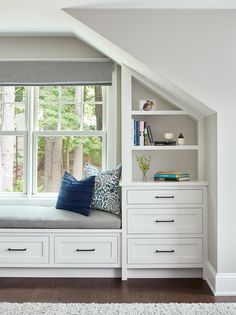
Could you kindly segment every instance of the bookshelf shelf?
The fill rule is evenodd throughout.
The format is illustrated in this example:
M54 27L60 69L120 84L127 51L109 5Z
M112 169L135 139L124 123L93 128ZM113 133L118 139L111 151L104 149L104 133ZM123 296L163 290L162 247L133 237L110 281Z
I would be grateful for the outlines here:
M134 146L133 145L132 150L137 151L135 150L140 151L144 150L149 151L159 151L178 150L178 151L185 150L198 150L199 148L199 146L197 145L173 145L171 146Z
M180 110L161 110L149 111L133 110L135 111L131 111L131 115L136 116L162 116L167 115L165 116L172 115L170 116L177 115L188 115L188 113L184 111Z

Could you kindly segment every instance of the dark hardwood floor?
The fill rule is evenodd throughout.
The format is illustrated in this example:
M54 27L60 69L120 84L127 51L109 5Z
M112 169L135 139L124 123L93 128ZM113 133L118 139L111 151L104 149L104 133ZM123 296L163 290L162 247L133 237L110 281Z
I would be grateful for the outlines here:
M211 292L206 282L200 279L133 279L123 282L119 279L92 279L88 278L78 279L56 279L34 278L0 278L0 301L11 302L37 302L86 303L90 302L101 303L191 303L232 302L236 302L236 297L214 297Z

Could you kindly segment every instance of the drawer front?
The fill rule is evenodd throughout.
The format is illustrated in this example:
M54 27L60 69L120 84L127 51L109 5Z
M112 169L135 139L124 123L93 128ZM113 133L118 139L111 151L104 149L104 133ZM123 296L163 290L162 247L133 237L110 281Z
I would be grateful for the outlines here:
M163 234L167 233L172 234L187 233L197 234L202 233L203 228L202 223L202 208L196 209L128 209L128 233L152 233Z
M202 239L128 239L128 263L131 264L198 264L202 263Z
M127 195L127 200L128 204L184 204L201 204L203 200L202 190L198 189L190 190L185 189L177 190L172 190L166 189L162 190L154 189L148 190L128 190Z
M73 264L113 264L118 263L118 241L117 237L55 237L55 263L62 264L60 263Z
M35 264L45 263L49 263L49 241L48 237L41 237L31 236L27 237L17 236L8 237L0 236L0 263L20 264L18 263L26 264L37 263Z

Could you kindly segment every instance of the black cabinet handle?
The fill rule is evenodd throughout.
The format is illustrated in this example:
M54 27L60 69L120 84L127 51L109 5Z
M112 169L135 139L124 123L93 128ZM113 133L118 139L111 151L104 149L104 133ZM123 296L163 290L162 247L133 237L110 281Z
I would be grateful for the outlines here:
M172 250L157 250L154 252L159 253L173 253L176 251Z
M157 220L154 222L159 223L167 223L174 222L174 220Z
M175 197L172 195L170 196L155 196L156 199L172 199Z
M76 249L77 252L93 252L96 250L94 249Z
M27 250L27 248L8 248L8 251L18 251L22 252Z

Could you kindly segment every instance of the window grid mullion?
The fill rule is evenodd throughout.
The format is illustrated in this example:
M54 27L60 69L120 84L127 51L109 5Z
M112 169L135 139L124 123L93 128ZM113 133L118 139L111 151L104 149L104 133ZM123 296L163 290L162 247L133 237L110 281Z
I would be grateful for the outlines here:
M28 160L26 166L27 164L27 191L26 191L28 198L32 195L34 187L33 185L34 171L34 164L35 164L33 152L34 152L34 146L33 139L32 134L33 136L34 120L34 87L29 87L28 90L28 113L27 117L28 121L27 123L28 131L28 136L27 140L28 144L27 149L27 154Z

